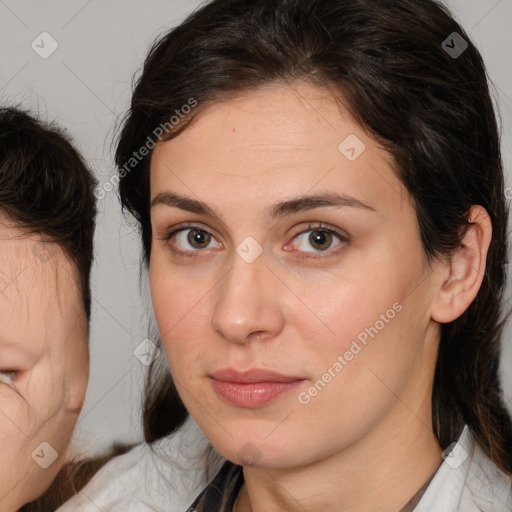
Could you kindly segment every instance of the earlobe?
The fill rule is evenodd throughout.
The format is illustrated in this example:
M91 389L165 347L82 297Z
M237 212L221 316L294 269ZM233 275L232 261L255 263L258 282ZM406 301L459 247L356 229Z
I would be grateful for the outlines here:
M461 247L440 270L440 285L432 305L431 316L433 320L442 323L451 322L463 314L476 297L482 283L486 268L486 261L488 250L492 237L492 223L487 211L479 205L473 205L468 212L468 225L462 241Z

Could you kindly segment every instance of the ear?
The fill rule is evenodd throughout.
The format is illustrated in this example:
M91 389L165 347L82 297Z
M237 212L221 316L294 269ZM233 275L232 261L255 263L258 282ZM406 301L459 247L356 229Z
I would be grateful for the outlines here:
M473 205L468 212L467 218L469 223L462 241L462 246L440 270L440 286L432 304L431 315L432 319L441 323L451 322L463 314L475 298L479 290L485 274L487 253L492 237L492 222L487 212L482 206Z

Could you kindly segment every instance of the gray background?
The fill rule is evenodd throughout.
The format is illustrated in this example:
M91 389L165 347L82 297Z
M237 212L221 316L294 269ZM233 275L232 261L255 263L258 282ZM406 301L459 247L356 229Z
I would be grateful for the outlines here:
M151 42L201 3L193 0L60 0L0 0L0 42L2 61L0 68L0 102L5 103L20 103L51 120L55 119L66 128L103 183L115 172L112 160L112 140L117 126L128 105L133 75L140 67ZM122 218L116 193L110 191L99 203L98 227L96 237L96 258L93 270L93 313L90 337L91 362L90 381L86 401L75 432L75 445L92 453L107 447L112 440L133 441L141 439L140 402L144 367L132 352L147 336L147 311L139 284L139 243L132 224ZM495 88L503 125L503 144L507 184L512 187L512 70L510 52L512 45L512 0L446 0L482 53ZM512 339L510 323L505 333L502 366L507 403L512 404ZM30 45L43 32L48 32L58 44L57 50L44 60ZM45 39L45 49L51 48L49 39Z

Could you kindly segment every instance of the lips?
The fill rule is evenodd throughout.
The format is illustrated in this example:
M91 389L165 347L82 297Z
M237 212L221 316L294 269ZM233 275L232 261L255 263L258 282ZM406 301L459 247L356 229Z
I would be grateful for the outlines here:
M234 369L224 369L212 373L211 377L220 381L244 383L265 382L291 382L299 380L304 380L303 378L294 376L288 376L275 372L266 370L254 369L243 371L238 371Z
M259 407L268 403L287 393L301 384L305 379L301 377L295 376L284 375L277 372L260 369L253 369L245 371L240 371L233 369L223 369L210 374L212 385L218 396L224 401L232 405L252 408Z

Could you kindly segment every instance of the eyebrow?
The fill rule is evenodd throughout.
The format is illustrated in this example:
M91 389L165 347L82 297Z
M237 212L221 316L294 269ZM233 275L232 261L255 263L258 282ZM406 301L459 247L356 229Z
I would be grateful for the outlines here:
M351 207L368 210L376 212L376 209L360 200L349 195L341 194L330 192L306 196L302 196L274 204L269 210L268 216L270 220L282 217L290 214L322 207ZM155 196L151 202L151 208L160 205L164 205L178 208L190 212L198 214L205 215L215 218L222 219L222 215L209 205L201 201L177 194L173 192L162 192Z

